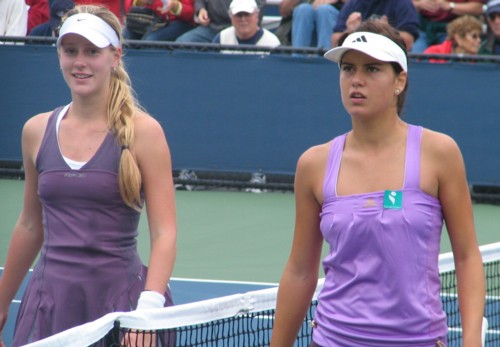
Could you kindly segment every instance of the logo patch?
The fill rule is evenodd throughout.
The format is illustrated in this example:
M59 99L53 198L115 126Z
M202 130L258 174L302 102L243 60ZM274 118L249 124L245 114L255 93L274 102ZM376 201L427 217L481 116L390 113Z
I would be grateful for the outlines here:
M367 40L365 36L363 35L359 37L352 41L353 42L367 42Z
M402 195L402 191L398 191L386 190L384 196L384 208L387 209L401 209L402 207L402 200L403 196Z

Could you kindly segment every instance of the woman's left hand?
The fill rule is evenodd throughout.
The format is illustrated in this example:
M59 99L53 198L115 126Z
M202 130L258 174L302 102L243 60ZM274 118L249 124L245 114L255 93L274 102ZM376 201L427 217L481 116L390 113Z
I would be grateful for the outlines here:
M177 0L169 0L167 6L165 7L159 7L158 10L163 14L167 14L165 13L169 12L173 14L178 12L179 8L179 6L181 6L180 2Z

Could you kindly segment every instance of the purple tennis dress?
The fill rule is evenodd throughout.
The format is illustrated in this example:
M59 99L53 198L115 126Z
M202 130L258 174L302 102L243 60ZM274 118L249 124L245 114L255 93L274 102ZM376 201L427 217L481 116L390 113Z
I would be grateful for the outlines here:
M54 111L49 120L35 164L39 174L39 195L43 208L44 240L40 256L22 300L16 324L14 347L39 340L78 325L95 320L111 312L135 310L140 292L144 289L147 270L137 252L137 238L140 213L125 205L120 195L117 178L120 149L113 134L109 132L93 157L79 170L72 170L66 163L59 148L56 130L57 117L63 108L59 108ZM167 291L165 306L172 305L171 293Z
M370 193L345 196L336 196L336 186L346 135L339 136L332 141L324 184L324 203L322 207L320 228L324 238L330 246L330 251L323 261L325 280L315 315L314 342L320 346L339 347L373 347L404 346L435 347L438 340L446 342L447 329L446 318L440 299L440 283L438 267L438 260L443 219L440 203L437 199L420 190L420 148L422 128L409 125L406 152L404 186L402 190Z

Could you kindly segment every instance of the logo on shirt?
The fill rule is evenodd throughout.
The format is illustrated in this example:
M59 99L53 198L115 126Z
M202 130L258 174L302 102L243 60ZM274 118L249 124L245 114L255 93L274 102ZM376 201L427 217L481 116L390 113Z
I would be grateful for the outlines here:
M386 190L384 194L384 208L387 209L401 209L402 207L402 191L398 191Z
M371 198L369 198L364 201L363 206L365 208L370 208L377 207L377 203L375 199Z
M74 172L76 173L66 173L65 172L64 177L73 178L82 178L86 177L86 173Z

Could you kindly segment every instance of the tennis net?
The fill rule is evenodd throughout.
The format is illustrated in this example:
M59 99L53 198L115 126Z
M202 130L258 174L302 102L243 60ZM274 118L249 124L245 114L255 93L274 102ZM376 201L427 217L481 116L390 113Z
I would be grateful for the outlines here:
M277 292L277 287L254 291L160 309L124 313L120 312L111 313L95 321L82 325L29 345L31 347L72 347L91 346L95 347L136 346L174 346L178 347L201 346L205 347L220 346L268 346L273 326ZM485 315L489 326L486 336L486 347L500 346L500 243L480 247L486 274L487 287ZM456 290L456 282L452 253L440 254L439 264L442 287L442 302L448 318L449 333L448 338L449 346L461 346L461 327ZM323 278L318 283L313 299L294 346L308 346L311 339L311 323L313 319L317 296L323 285Z

